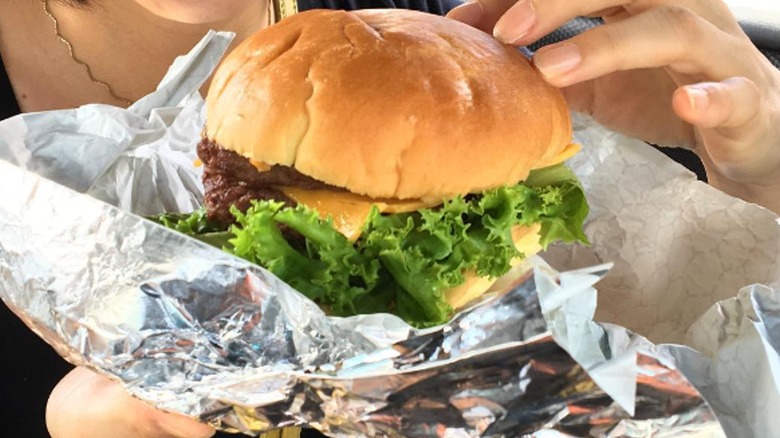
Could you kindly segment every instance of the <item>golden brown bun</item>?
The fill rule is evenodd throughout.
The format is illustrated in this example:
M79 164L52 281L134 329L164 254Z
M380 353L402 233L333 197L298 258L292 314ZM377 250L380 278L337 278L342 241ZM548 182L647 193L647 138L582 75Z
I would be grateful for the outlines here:
M372 197L437 198L473 192L526 179L529 171L555 157L571 140L569 112L561 93L542 80L537 72L516 49L501 44L487 34L459 22L425 13L401 10L364 10L352 12L316 10L297 14L255 34L232 52L218 69L207 98L207 138L256 161L293 166L302 173L329 184Z
M468 272L464 274L466 281L460 285L445 292L445 296L448 303L456 310L462 308L482 295L489 290L492 285L496 282L495 278L480 277L474 272ZM539 233L541 228L539 224L529 227L518 227L513 230L513 239L518 250L527 258L538 253L542 248L539 242L540 237ZM515 259L511 262L513 267L520 263L524 259Z

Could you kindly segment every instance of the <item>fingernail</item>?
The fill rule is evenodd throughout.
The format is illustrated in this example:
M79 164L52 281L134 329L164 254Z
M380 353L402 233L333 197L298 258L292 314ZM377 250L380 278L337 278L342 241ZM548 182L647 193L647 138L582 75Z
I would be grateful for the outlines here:
M158 420L158 426L164 431L174 437L181 438L207 438L211 437L216 433L214 429L207 425L190 418L181 415L171 414L166 414Z
M521 0L514 5L499 19L494 28L494 37L500 41L509 44L514 44L529 33L532 28L536 23L537 19L533 4L533 0Z
M479 23L484 15L484 9L479 1L469 1L451 10L447 15L447 17L470 25L475 26Z
M548 79L554 79L562 76L574 70L581 63L582 59L580 51L576 45L572 43L564 43L553 46L549 46L541 49L534 55L534 63L541 73Z
M685 87L685 92L688 98L691 108L695 111L702 111L706 109L709 105L710 101L709 94L706 88L694 86Z

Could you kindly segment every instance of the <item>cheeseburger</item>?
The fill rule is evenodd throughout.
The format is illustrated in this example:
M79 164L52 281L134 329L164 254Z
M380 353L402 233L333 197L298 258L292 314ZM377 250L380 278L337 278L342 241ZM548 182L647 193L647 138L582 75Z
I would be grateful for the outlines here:
M520 52L467 25L430 14L400 10L366 10L351 12L315 10L298 14L259 32L238 46L218 68L206 99L207 124L197 153L204 166L205 212L170 224L189 233L226 229L225 249L266 268L333 314L348 315L390 311L419 326L438 324L485 291L496 277L552 241L586 241L581 228L588 209L579 183L561 163L575 153L568 109L560 92L546 83Z

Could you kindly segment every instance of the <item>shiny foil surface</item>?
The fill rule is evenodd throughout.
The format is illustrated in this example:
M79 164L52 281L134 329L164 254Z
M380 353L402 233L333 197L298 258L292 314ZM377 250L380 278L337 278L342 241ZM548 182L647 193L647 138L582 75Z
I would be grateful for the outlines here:
M163 409L184 413L226 429L252 434L289 425L310 425L332 436L446 437L591 436L717 436L722 433L714 415L698 393L663 357L654 357L650 344L626 331L619 332L622 339L599 329L576 336L597 346L602 359L576 361L556 339L575 352L571 331L584 327L575 314L566 315L566 302L593 293L592 284L607 273L605 265L559 275L535 258L496 283L493 298L458 315L446 326L422 331L413 330L393 315L377 315L349 318L327 317L316 305L269 274L216 249L0 161L0 186L13 187L0 206L0 297L72 363L83 364L123 382L133 394ZM609 368L611 375L629 376L636 389L619 378L605 391L590 376ZM634 396L633 417L608 394L625 390Z

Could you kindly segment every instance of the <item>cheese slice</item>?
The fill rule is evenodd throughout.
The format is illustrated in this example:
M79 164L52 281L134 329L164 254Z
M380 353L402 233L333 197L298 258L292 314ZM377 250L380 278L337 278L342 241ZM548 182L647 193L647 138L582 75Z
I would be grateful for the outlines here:
M419 210L433 205L419 200L376 199L351 193L326 190L307 190L294 187L279 187L283 193L296 202L316 210L323 219L332 218L333 227L350 240L354 241L360 236L363 227L373 207L376 206L380 212L397 213ZM485 292L497 279L479 277L473 272L466 272L466 282L446 292L446 299L453 308L457 309L467 304ZM539 252L542 248L539 242L540 224L527 227L518 226L512 229L512 237L517 249L527 257ZM515 259L511 261L512 266L519 264L523 259Z
M479 297L484 293L496 282L496 278L480 277L473 271L464 272L466 281L460 285L446 291L445 296L448 304L457 310L463 307ZM529 227L518 226L512 229L512 235L516 248L527 258L538 253L543 248L539 243L540 237L539 232L541 228L540 224L535 224ZM511 266L514 267L525 259L517 258L510 261Z
M439 203L427 203L420 200L404 200L366 197L345 191L317 190L309 190L293 187L279 187L282 192L297 203L302 204L317 211L322 219L332 218L333 227L352 241L356 240L360 235L363 227L373 207L377 207L381 213L399 213L415 211L438 204Z
M255 160L253 159L249 159L251 165L255 167L258 171L262 172L270 170L272 166L269 164L262 161Z
M561 163L567 160L576 154L581 150L581 145L574 143L568 145L560 152L555 156L548 160L543 161L537 164L536 168L541 168L553 166Z
M403 200L384 198L373 198L356 194L346 191L316 190L307 190L295 187L279 187L282 192L297 203L302 204L317 211L322 219L332 218L334 228L352 241L356 240L360 235L373 206L377 206L380 213L400 213L414 211L440 204L442 200L423 200L419 199ZM570 158L580 151L581 145L572 143L568 145L559 153L551 159L538 164L538 168L548 167L559 164ZM270 170L270 165L261 161L249 160L260 171ZM531 254L539 252L535 251L520 251Z
M543 249L540 243L540 237L541 225L537 223L533 225L525 227L521 226L517 226L512 229L512 236L516 249L526 257L536 254Z

